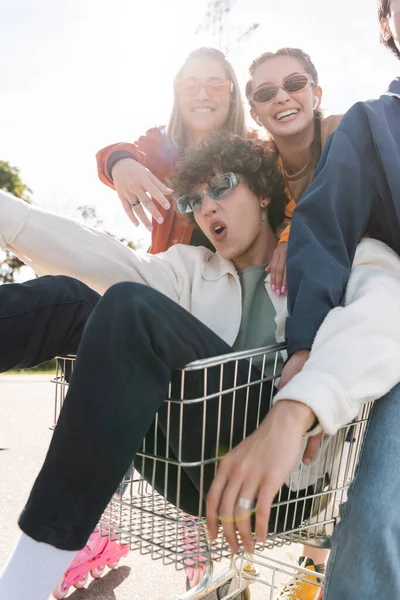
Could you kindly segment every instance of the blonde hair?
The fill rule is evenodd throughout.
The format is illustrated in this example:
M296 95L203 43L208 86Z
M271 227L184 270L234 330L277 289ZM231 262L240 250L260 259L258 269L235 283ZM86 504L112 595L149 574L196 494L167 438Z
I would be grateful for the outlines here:
M257 57L251 64L249 68L249 78L246 84L245 93L250 106L253 107L254 105L252 98L252 83L254 74L259 66L268 60L281 56L293 57L303 64L305 70L312 78L314 85L318 85L319 79L317 70L309 55L299 48L291 48L287 47L279 49L275 52L266 52ZM321 135L321 122L323 118L323 112L320 110L314 110L315 132L314 139L311 148L311 156L312 162L315 167L320 158L322 150ZM269 138L273 140L272 136Z
M232 66L223 53L217 49L204 47L194 51L189 54L184 63L178 72L175 79L179 78L183 69L189 60L200 58L209 58L219 63L224 69L227 77L233 84L229 114L227 120L221 129L243 137L247 137L244 109L237 78ZM182 152L187 145L186 134L185 129L179 109L176 95L175 94L173 107L167 128L167 132L168 136L174 145Z

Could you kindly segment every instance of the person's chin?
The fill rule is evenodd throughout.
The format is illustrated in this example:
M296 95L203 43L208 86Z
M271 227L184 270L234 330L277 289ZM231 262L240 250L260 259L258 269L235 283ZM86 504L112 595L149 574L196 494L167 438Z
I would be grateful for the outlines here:
M190 117L190 126L198 131L211 132L218 130L223 125L224 121L220 118L218 114L214 113L210 114L192 114Z
M228 247L228 245L223 243L219 244L218 244L214 242L214 245L216 249L216 252L223 258L227 260L233 260L237 254L233 249Z

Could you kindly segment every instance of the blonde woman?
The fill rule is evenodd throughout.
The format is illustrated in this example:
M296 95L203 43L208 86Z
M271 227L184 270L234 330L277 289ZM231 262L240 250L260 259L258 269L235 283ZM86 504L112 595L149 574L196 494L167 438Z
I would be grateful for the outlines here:
M204 235L197 231L170 207L168 197L172 191L166 184L178 159L186 147L197 147L207 134L216 131L225 130L246 138L245 119L243 105L236 76L231 65L222 52L212 48L200 48L189 54L176 76L174 82L174 102L169 122L166 127L152 128L134 143L118 143L100 150L97 155L98 174L102 182L116 190L126 213L136 226L141 222L151 231L152 237L149 252L154 254L163 251L178 243L197 245L210 245ZM152 216L151 223L146 212Z

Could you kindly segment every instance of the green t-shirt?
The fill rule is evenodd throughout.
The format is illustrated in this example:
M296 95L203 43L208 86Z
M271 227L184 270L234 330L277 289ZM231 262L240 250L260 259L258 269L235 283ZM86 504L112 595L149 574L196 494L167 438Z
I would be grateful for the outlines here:
M276 340L275 334L276 330L276 325L275 320L276 312L271 300L265 288L265 279L266 275L265 271L266 265L262 266L250 267L238 272L242 290L242 317L239 332L232 348L236 351L252 349L275 344ZM259 355L253 359L253 364L261 370L263 357ZM266 366L267 373L272 372L272 365L274 357L272 355L269 364L269 368Z

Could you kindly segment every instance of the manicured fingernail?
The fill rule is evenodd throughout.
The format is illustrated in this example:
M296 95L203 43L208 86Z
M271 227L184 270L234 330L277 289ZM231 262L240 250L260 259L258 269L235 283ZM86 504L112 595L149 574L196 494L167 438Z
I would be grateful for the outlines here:
M286 286L282 286L281 291L282 294L285 294L286 292Z
M165 203L164 205L164 209L168 210L170 208L170 204L169 203Z
M280 296L281 292L281 290L280 289L276 289L276 292L275 292L277 296Z
M307 457L303 459L303 463L305 466L309 466L311 463L311 459Z
M166 192L172 193L174 190L173 189L168 187L167 189L166 187Z
M151 232L153 231L153 229L152 225L148 225L150 226L147 226L148 231Z
M275 292L275 286L273 283L271 286L272 291Z
M164 220L161 216L156 219L159 224L162 224Z

